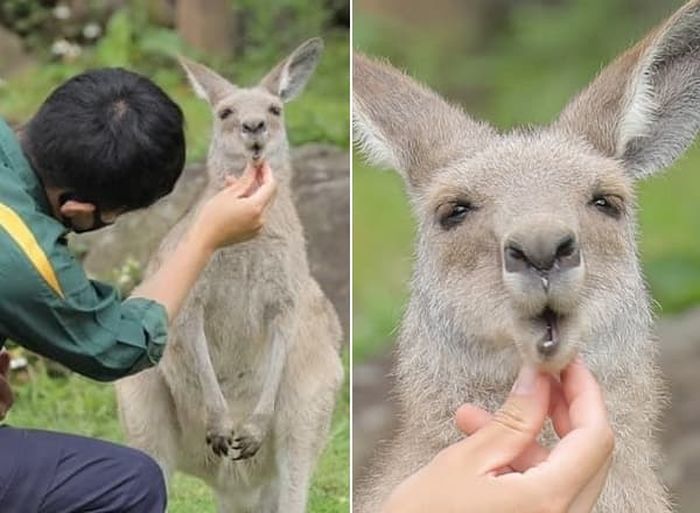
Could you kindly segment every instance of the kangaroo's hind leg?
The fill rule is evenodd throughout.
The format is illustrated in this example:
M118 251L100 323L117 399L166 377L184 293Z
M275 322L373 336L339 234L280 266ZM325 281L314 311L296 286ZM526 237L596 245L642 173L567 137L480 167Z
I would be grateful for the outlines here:
M217 502L217 513L279 513L286 512L287 508L278 511L276 490L271 489L270 485L263 488L246 492L231 489L227 490L215 490L215 494Z
M342 379L342 370L337 354L329 350L327 373L323 373L327 380L318 380L318 374L305 383L298 383L296 393L285 394L280 406L280 413L276 429L277 449L276 456L280 479L280 490L278 506L278 513L305 513L311 480L315 466L328 438L337 390Z

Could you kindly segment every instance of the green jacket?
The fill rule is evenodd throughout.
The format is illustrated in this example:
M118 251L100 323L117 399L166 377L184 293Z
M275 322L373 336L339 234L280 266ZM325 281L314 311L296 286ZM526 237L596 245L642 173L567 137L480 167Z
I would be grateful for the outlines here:
M121 300L117 291L109 285L87 279L82 267L68 249L66 238L68 230L52 215L43 187L24 155L16 136L7 124L0 117L0 349L7 337L35 352L60 362L79 373L101 381L114 380L156 364L162 355L166 339L167 315L163 306L153 301L139 298Z

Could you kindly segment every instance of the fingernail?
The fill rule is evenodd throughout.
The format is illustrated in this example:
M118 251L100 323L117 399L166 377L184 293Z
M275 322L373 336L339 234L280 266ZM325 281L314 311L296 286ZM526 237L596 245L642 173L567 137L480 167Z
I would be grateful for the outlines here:
M529 395L533 393L536 387L536 384L538 372L535 368L529 365L525 365L521 369L512 389L512 393L516 395Z

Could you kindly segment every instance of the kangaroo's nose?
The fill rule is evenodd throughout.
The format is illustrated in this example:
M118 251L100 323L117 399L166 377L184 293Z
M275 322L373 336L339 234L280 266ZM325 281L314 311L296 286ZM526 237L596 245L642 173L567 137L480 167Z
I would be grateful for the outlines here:
M525 272L531 269L542 272L548 272L554 269L563 270L573 269L581 264L581 252L575 234L571 230L561 227L554 227L550 229L529 230L525 232L513 234L508 237L504 245L504 265L507 272Z
M249 119L242 122L243 131L252 134L256 134L264 130L266 126L264 119Z

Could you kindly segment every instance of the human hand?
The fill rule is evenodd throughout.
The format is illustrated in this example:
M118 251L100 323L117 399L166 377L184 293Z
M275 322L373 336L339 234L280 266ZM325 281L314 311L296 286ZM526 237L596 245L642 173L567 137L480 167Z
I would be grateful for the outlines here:
M237 179L229 178L225 188L207 201L200 211L196 222L195 233L206 247L211 250L248 240L256 236L260 231L264 223L264 213L274 197L276 190L276 183L269 165L265 162L254 165L249 163L242 176Z
M9 375L11 359L8 352L0 350L0 420L3 420L12 405L14 401L14 396L9 381Z
M600 389L592 375L581 361L576 361L563 371L560 384L547 375L525 368L521 371L513 391L502 408L493 415L473 406L462 407L457 414L458 426L473 435L443 450L427 465L411 476L396 488L385 505L383 513L437 512L504 513L539 513L543 511L561 513L587 513L591 511L604 485L611 459L613 439ZM535 442L549 412L561 441L550 451Z

